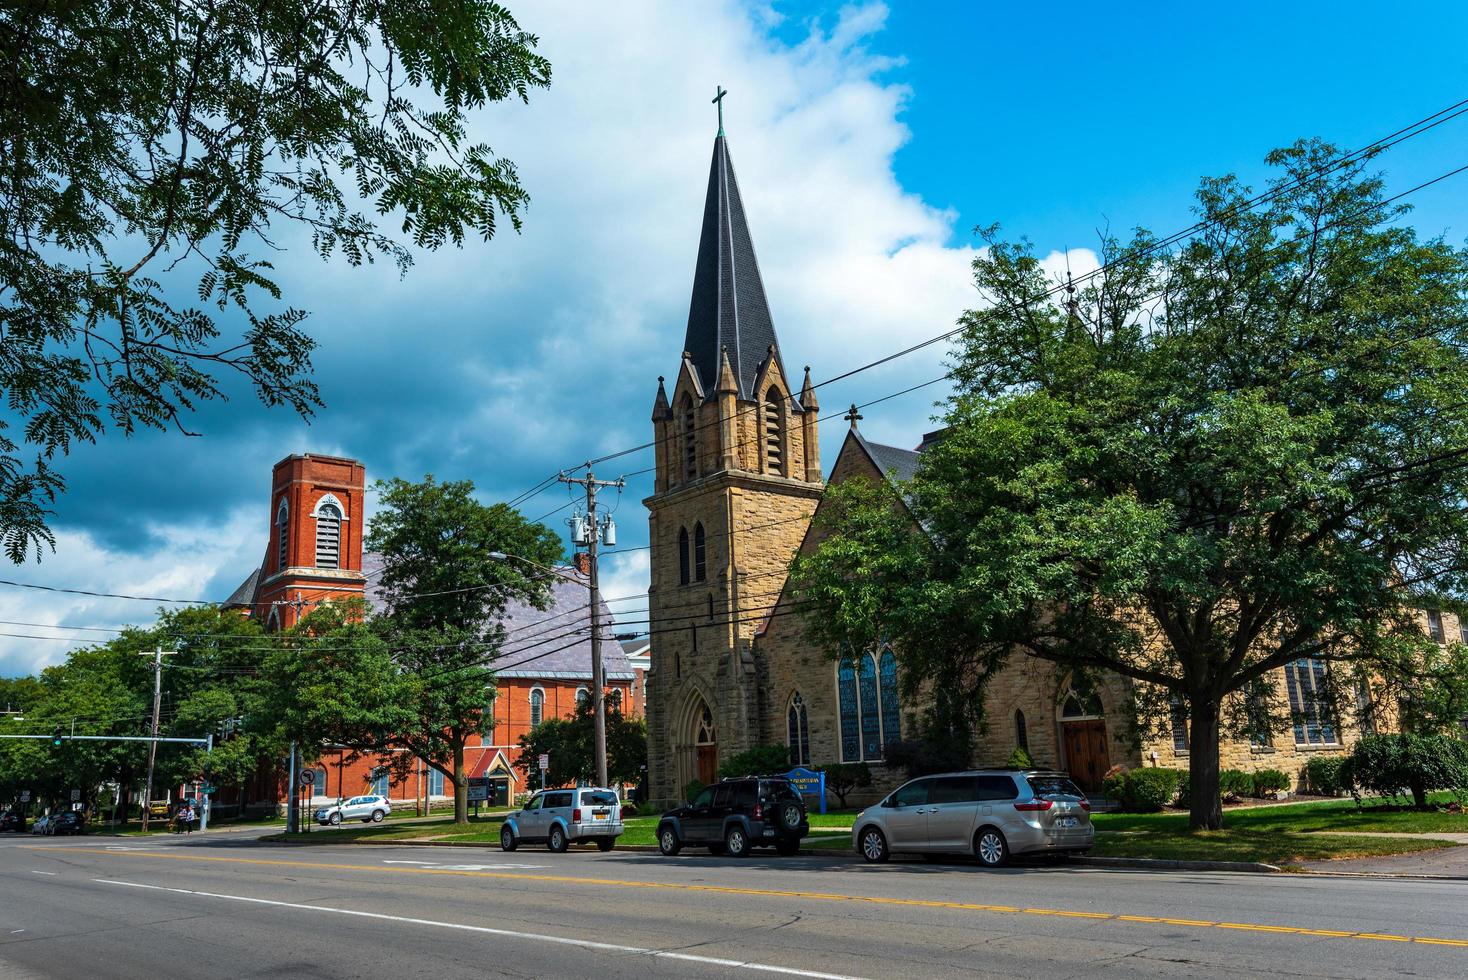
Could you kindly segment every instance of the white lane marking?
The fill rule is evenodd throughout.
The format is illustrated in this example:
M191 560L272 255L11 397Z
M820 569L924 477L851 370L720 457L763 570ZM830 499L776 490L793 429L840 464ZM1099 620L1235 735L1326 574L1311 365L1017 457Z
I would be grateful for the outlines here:
M540 870L551 867L547 865L529 864L444 864L420 861L394 860L384 860L383 864L398 864L418 866L435 870L466 871L503 871Z
M370 919L426 926L578 947L590 950L636 954L732 968L825 980L862 980L856 977L746 961L712 957L618 944L426 919L240 896L105 879L91 879L97 883L315 912L331 913Z
M10 934L13 935L20 934L26 931L23 929L18 929L16 930L11 930Z
M32 869L30 873L49 876L55 876L58 874L54 872L41 871Z

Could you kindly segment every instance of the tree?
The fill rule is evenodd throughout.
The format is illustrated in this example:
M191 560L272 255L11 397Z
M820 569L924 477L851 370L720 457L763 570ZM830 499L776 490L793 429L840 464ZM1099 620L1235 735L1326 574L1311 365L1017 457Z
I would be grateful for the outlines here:
M869 765L863 761L858 763L842 763L829 766L824 769L827 790L837 795L841 809L846 807L847 796L856 789L868 787L873 783Z
M14 563L54 545L47 510L65 485L55 459L106 432L187 427L197 404L228 394L221 373L249 384L263 403L309 415L320 399L308 373L315 342L300 328L307 313L288 305L275 281L272 256L306 235L323 260L338 252L353 266L389 257L405 272L415 247L432 249L474 233L487 240L506 217L517 230L527 198L512 163L467 138L468 112L549 85L550 66L504 6L479 0L321 4L295 0L103 0L95 3L6 3L0 10L0 51L9 70L0 115L0 321L6 344L0 379L16 422L0 421L0 541ZM380 229L375 216L401 216L398 236Z
M454 786L456 822L468 823L467 776L463 751L470 737L489 731L494 664L507 639L500 618L511 599L546 609L550 598L551 567L562 559L561 540L544 525L532 524L506 504L486 505L476 501L469 481L439 483L429 476L418 484L397 480L377 482L379 509L370 524L366 546L382 558L377 590L387 610L371 622L404 676L393 693L399 706L409 710L411 722L382 734L386 740L404 747L449 778Z
M521 751L516 761L518 767L532 775L538 772L538 755L548 754L550 764L546 774L546 786L559 786L595 780L594 720L590 698L579 700L572 718L549 718L520 737ZM606 731L609 781L615 786L638 782L647 758L647 729L644 719L630 719L623 715L619 698L611 696L606 703Z
M780 743L774 743L765 745L757 745L727 758L719 767L720 778L734 778L750 775L764 775L782 773L789 770L791 751L790 746Z
M1440 240L1419 241L1364 160L1338 166L1335 147L1305 141L1270 154L1272 197L1254 209L1251 190L1232 177L1204 180L1197 194L1198 236L1170 251L1144 230L1124 244L1104 238L1105 273L1071 294L1047 275L1027 245L1002 242L992 228L973 266L975 283L992 305L963 317L945 430L907 487L836 487L822 520L827 542L795 562L797 593L812 605L807 628L829 649L864 646L885 633L901 648L905 684L929 684L953 701L955 727L976 724L984 681L1017 653L1080 671L1111 671L1131 680L1148 717L1176 697L1190 719L1190 826L1220 828L1218 751L1225 708L1301 659L1322 661L1340 691L1353 688L1352 674L1386 667L1412 674L1428 642L1417 622L1418 609L1463 596L1468 486L1468 256Z

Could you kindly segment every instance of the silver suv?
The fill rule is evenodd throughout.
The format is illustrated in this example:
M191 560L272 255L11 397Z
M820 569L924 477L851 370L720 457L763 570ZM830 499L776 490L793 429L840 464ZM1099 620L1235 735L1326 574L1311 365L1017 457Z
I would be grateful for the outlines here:
M973 855L986 867L1001 867L1011 855L1040 852L1085 853L1095 842L1089 802L1066 774L1053 772L988 770L925 776L902 785L879 803L860 812L853 822L853 846L870 863L884 862L894 852Z
M544 841L552 852L564 852L570 842L594 842L601 851L610 851L623 830L620 801L614 790L603 788L580 787L572 789L546 790L535 794L520 810L507 815L501 833L501 846L504 851L513 851L520 843Z
M315 814L316 821L323 825L339 825L345 820L360 820L365 823L380 822L390 814L392 809L390 803L384 796L368 795L351 798L337 804L319 808Z

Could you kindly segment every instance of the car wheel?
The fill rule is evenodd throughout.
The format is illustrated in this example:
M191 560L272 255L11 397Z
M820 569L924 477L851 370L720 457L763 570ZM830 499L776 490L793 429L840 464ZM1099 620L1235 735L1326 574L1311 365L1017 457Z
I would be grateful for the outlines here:
M381 810L374 810L371 815L370 822L379 823L385 819L385 813Z
M658 832L659 850L664 856L674 856L678 854L682 845L675 830L670 826L664 826Z
M564 829L558 824L553 826L550 832L547 843L548 848L551 852L561 853L567 850L568 842Z
M890 855L888 844L882 832L874 827L864 829L859 839L859 848L862 855L868 863L884 863L889 859Z
M725 852L730 856L736 858L748 857L750 850L750 846L746 832L740 825L730 826L726 832L724 844Z
M782 827L791 831L795 830L799 827L801 819L801 810L799 806L793 803L786 803L779 810L779 821Z
M996 868L1003 866L1008 861L1009 851L1006 840L1000 831L991 827L984 827L975 835L974 852L983 867Z
M517 842L513 830L508 826L503 826L500 837L500 845L503 851L510 852L515 850L517 846Z
M603 852L607 852L613 849L615 842L614 838L601 838L596 841L597 848Z
M329 818L329 823L333 826L339 826L342 822L342 815L339 813L332 813Z
M775 847L778 854L782 856L792 856L799 852L800 845L800 841L796 839L786 838L777 840Z

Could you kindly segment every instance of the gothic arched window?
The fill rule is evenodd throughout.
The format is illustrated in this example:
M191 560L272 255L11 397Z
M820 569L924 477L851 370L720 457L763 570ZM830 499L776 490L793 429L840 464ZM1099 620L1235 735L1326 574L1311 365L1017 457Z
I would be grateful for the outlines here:
M342 510L335 503L324 503L316 509L316 544L315 567L322 568L340 568L340 544L342 517Z
M575 700L578 706L578 707L589 699L589 690L585 687L578 687L575 692Z
M686 391L680 402L680 425L683 454L684 480L694 480L697 475L697 443L694 405L691 397Z
M283 497L279 504L276 517L277 535L277 570L284 569L288 563L289 515L289 508L287 502Z
M885 648L878 660L878 673L882 706L882 741L883 747L900 739L900 702L898 693L897 672L895 657L890 648Z
M1016 709L1014 716L1015 734L1016 746L1024 750L1027 754L1029 749L1026 718L1023 711Z
M693 540L693 580L701 582L706 580L706 546L705 533L701 521L695 525Z
M784 408L782 396L778 388L772 386L767 392L764 404L763 435L763 445L766 473L783 474L783 420Z
M540 725L543 719L545 694L541 688L534 688L530 693L530 723L532 727Z
M837 667L838 708L841 733L842 761L881 761L887 745L900 739L900 703L895 657L889 648L883 648L880 658L867 651L852 659L844 657Z
M800 693L796 692L792 696L787 712L787 739L790 750L790 762L792 766L805 766L810 764L810 752L808 714L806 706Z
M679 559L679 585L686 585L690 584L690 563L691 563L689 534L686 528L680 528L678 539Z

